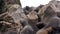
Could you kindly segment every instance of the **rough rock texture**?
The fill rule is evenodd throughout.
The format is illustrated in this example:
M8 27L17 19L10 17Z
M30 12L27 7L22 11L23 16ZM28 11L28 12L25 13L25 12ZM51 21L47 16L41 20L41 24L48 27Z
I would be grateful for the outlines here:
M13 14L15 13L16 14L15 12L17 11L18 12L20 7L20 11L22 11L22 8L20 3L20 0L0 0L1 3L0 4L2 5L0 7L2 8L0 10L1 10L0 12L2 13L0 13L0 25L1 27L0 27L0 32L1 32L1 34L19 34L20 33L21 28L22 27L20 23L20 21L18 21L18 20L16 21L16 19L14 18ZM2 9L4 9L2 10ZM18 10L17 10L18 9ZM12 13L13 13L13 14ZM17 17L16 18L17 18ZM17 21L18 21L18 22Z
M23 30L19 33L22 34L34 34L34 30L31 26L27 25L22 29Z
M60 34L60 1L53 0L49 2L49 3L45 5L41 5L37 7L31 7L27 6L23 8L22 7L20 1L21 0L0 0L0 34Z
M0 14L6 12L8 9L8 5L15 4L19 4L21 6L20 0L0 0Z

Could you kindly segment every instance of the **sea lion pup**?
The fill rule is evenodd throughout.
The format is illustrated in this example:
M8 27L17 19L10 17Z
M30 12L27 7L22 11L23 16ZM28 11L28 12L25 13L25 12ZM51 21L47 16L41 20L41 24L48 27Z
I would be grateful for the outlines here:
M46 10L44 12L43 18L43 22L46 23L46 26L37 32L36 34L47 34L55 28L59 27L60 21L60 20L57 16L56 12L50 7L52 6L48 6Z
M20 34L34 34L34 30L30 25L26 25L20 32Z

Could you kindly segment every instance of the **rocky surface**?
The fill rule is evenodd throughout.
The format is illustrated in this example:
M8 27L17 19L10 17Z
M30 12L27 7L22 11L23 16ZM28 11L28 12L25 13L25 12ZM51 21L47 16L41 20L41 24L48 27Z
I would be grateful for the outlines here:
M41 5L37 7L31 7L27 6L23 8L22 7L20 2L19 1L21 0L0 0L0 34L60 34L60 1L53 0L49 2L49 3L45 5Z

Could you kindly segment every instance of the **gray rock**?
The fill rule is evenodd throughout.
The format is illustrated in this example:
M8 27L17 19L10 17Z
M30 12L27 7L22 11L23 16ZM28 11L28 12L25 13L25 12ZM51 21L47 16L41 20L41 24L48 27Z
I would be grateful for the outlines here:
M34 30L30 25L26 25L23 29L23 30L20 31L20 34L34 34Z

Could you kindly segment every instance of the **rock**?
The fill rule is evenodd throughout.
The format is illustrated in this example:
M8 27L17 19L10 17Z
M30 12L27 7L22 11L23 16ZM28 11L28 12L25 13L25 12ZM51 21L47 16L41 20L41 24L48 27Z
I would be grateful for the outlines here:
M20 1L21 0L0 0L0 34L60 34L59 30L60 32L60 14L59 16L60 12L60 9L59 11L60 7L60 1L53 0L49 2L49 3L45 5L41 5L37 7L31 7L27 6L23 8L22 7Z
M23 28L22 24L21 23L20 26L20 32Z
M50 32L50 34L60 34L60 28L59 27Z
M49 18L51 18L51 17L56 15L57 17L57 15L54 8L52 6L54 5L49 5L49 4L41 8L39 15L40 18L41 16L41 21L45 21L43 23L45 22L46 24L48 20L49 22ZM46 22L46 20L47 20L47 21Z
M12 31L12 34L15 33L19 34L18 33L20 32L20 25L19 23L19 27L17 23L12 24L12 23L7 22L3 21L0 21L0 27L1 25L0 30L1 34L7 34L11 34ZM4 32L5 33L3 33L3 32Z
M18 32L16 28L11 28L6 32L3 34L18 34Z
M40 22L35 25L40 29L44 28L46 25L46 24Z
M57 26L59 24L60 20L57 16L56 12L54 10L53 11L51 7L47 7L47 10L45 12L44 17L45 15L45 19L46 21L44 22L49 23L49 21L52 25L52 23L58 24L53 26L55 26L59 27ZM56 19L56 23L55 21ZM54 20L54 21L53 22L53 20ZM51 21L52 21L52 22L51 23ZM57 23L57 22L58 22L58 23Z
M4 4L4 5L2 5L3 7L2 8L3 8L3 12L1 12L1 14L0 14L0 23L1 23L1 29L0 30L2 30L2 31L0 31L1 32L1 34L18 34L20 31L21 28L20 28L20 21L18 22L15 21L14 17L12 17L13 16L12 13L14 14L16 10L19 11L19 10L21 11L20 9L17 8L21 8L21 5L19 0L9 0L7 1L7 0L1 0L2 2L1 4ZM2 33L3 31L4 33ZM4 11L6 11L4 12ZM7 10L6 9L7 9ZM18 9L18 10L17 9ZM11 12L12 11L12 12ZM16 15L16 14L15 14ZM10 30L11 29L11 30Z
M34 34L34 30L31 26L27 25L22 29L24 30L21 30L20 34Z
M58 17L59 15L58 15L59 13L56 13L59 10L56 8L56 6L55 6L56 4L53 3L50 3L41 8L38 14L39 14L39 17L41 17L41 19L43 23L48 24L45 26L45 28L52 27L52 29L51 32L54 30L53 28L56 28L59 27L60 21L59 17ZM45 34L45 33L48 34L50 32L46 31L46 29L42 28L42 30L40 29L40 31L37 34ZM46 31L46 32L43 31ZM58 16L57 15L58 15ZM47 26L47 27L46 27ZM50 31L50 30L49 30ZM56 32L56 31L55 32ZM44 33L43 33L44 32ZM46 32L47 32L47 33ZM53 32L54 33L54 32ZM52 33L51 33L52 34ZM58 33L57 34L58 34Z
M7 28L11 28L11 23L6 22L4 21L0 21L0 27L1 25L0 30L0 32L5 32L9 29Z
M57 12L57 15L60 19L60 12Z
M41 19L42 22L43 18L44 12L45 11L48 5L46 5L40 9L39 10L38 15Z
M31 12L31 8L28 6L27 6L23 8L24 12L26 15L30 13L28 12Z
M50 27L49 27L45 29L44 28L39 30L39 32L38 30L36 34L48 34L51 30L52 32L52 28Z
M41 8L45 6L43 5L41 5L37 7L33 10L36 11L38 13Z
M26 15L30 13L32 11L34 11L35 7L31 7L27 6L23 8L24 12Z
M0 13L1 15L4 11L3 12L4 7L5 3L4 5L4 0L0 0Z
M40 29L36 26L36 24L37 22L33 20L28 20L28 24L34 29L35 33Z
M33 11L31 12L27 15L28 19L34 20L38 19L37 13Z
M8 9L8 15L9 15L13 18L14 22L23 24L23 26L27 25L28 23L27 17L24 13L24 12L20 6L21 5L15 4L14 5L10 5L12 6Z
M44 23L49 25L48 23L51 23L52 24L52 23L55 23L56 25L53 25L58 27L58 24L59 24L60 19L57 16L56 12L55 12L54 8L52 6L54 5L50 5L48 4L48 6L45 7L43 7L44 10L42 11L42 14L40 13L40 15L43 15L41 16L42 22L44 22ZM56 18L57 22L53 21L53 20L55 20ZM44 8L45 8L45 9ZM51 22L52 21L52 22ZM58 23L57 23L58 22Z
M7 12L8 6L9 5L15 4L19 4L21 6L20 0L0 0L0 14Z
M12 15L12 17L16 23L16 20L18 23L21 19L22 21L24 17L24 19L27 18L22 9L18 4L14 4L16 5L12 5L8 10L8 13L11 17ZM17 6L17 7L16 8L16 6ZM18 19L18 17L19 17L19 18Z
M48 34L47 30L40 30L35 34Z

